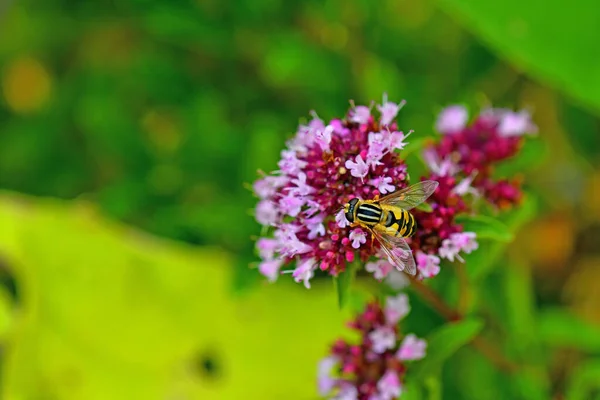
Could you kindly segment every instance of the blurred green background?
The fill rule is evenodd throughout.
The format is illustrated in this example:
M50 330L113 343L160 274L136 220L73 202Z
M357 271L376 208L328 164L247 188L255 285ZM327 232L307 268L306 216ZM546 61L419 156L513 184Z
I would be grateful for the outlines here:
M0 190L0 261L3 283L2 390L6 399L157 398L163 399L316 398L313 380L316 359L326 354L326 346L344 326L327 281L309 292L283 281L280 286L266 286L248 264L256 260L251 237L260 232L250 213L255 202L247 186L257 177L256 170L275 170L280 150L301 119L314 109L325 120L345 113L350 98L364 105L388 92L391 101L408 100L398 119L401 129L415 129L415 137L433 137L434 116L445 104L463 102L475 111L486 105L531 108L541 134L507 171L523 174L527 188L538 201L538 215L525 224L500 265L519 264L519 276L508 275L505 293L483 291L475 310L520 323L529 316L506 314L502 311L523 306L513 292L521 288L530 308L562 307L544 320L554 333L572 316L593 332L599 324L600 234L600 62L596 50L600 17L592 2L505 2L487 5L472 1L320 1L286 2L282 0L190 1L135 0L83 2L51 0L0 3ZM559 349L543 362L552 381L541 392L589 396L587 376L600 377L598 362L584 357L600 353L600 339L570 337L568 333L547 339ZM466 385L473 373L444 378L444 398L520 398L495 391L499 377L483 367L487 374L480 385ZM425 322L422 334L440 321L415 300ZM482 362L466 350L455 363L467 369ZM259 310L254 325L243 318L247 306ZM488 272L485 282L496 282L504 272Z

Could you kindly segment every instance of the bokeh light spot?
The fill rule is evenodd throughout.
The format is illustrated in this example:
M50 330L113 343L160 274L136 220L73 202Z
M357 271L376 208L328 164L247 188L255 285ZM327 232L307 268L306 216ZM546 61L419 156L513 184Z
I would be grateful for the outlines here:
M30 57L24 57L13 60L5 69L2 76L2 91L7 104L15 113L25 114L37 111L45 105L49 98L51 93L52 82L51 77L48 72L38 60Z

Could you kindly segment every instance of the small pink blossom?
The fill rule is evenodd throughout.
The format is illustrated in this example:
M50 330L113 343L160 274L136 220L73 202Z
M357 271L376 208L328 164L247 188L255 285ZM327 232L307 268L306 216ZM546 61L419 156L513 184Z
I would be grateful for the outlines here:
M457 233L453 234L453 238L462 251L468 254L477 249L478 248L478 244L476 240L476 234L473 232L465 232L461 233Z
M357 106L353 107L350 113L350 121L355 123L364 124L368 123L370 116L370 109L369 107L360 105L361 106Z
M465 128L468 121L468 111L464 106L460 105L453 105L445 108L440 114L436 123L436 130L441 133L445 134L449 134L460 131Z
M372 343L372 349L374 353L380 354L394 347L396 343L396 334L394 330L389 327L379 327L369 334L369 338Z
M380 177L370 180L369 184L370 184L375 187L379 190L381 194L391 193L395 190L395 186L391 185L392 179L393 178L387 177Z
M390 262L386 260L378 260L366 263L365 270L372 273L375 279L380 280L384 279L394 268Z
M388 324L395 325L410 312L410 306L408 301L408 297L405 293L401 293L394 297L387 297L385 306L384 311Z
M381 115L380 120L381 125L389 125L393 120L396 116L399 111L404 105L406 103L404 100L397 104L392 102L388 102L387 94L384 94L383 97L382 105L378 105L377 108Z
M369 146L366 158L366 164L367 164L374 168L378 165L383 165L380 161L383 156L388 152L389 148L389 144L382 133L375 133L371 132L373 133L369 133L368 140Z
M314 270L316 267L316 261L312 259L307 260L302 262L297 266L292 275L294 279L297 283L302 282L307 289L310 289L310 280L314 275Z
M350 223L346 218L344 210L342 209L336 214L335 219L337 226L341 228L344 228L350 225Z
M259 264L259 272L264 276L271 282L276 280L283 262L284 261L276 259L272 260L264 261Z
M279 200L279 205L281 212L290 216L295 217L300 213L301 209L305 202L302 198L298 197L292 193L290 193L284 197Z
M331 377L334 368L340 361L336 356L330 356L323 359L319 362L318 369L318 389L321 396L325 396L335 387L336 380Z
M452 176L456 175L459 171L459 167L454 163L447 157L441 162L435 150L429 148L423 151L423 158L429 169L432 172L436 175L441 177Z
M437 275L441 271L439 266L440 262L440 258L435 255L429 255L419 251L416 254L416 259L417 267L422 276L426 278L430 278Z
M405 141L408 136L413 132L412 130L405 134L402 132L389 132L388 134L389 146L391 150L403 150L407 143Z
M307 237L312 240L319 236L325 236L325 227L323 221L325 216L322 214L313 217L306 220L306 225L309 230Z
M475 196L479 196L480 194L478 190L471 186L474 179L475 179L476 173L474 173L469 176L465 178L453 189L454 193L458 194L460 196L464 196L470 193Z
M278 247L278 241L274 239L266 238L259 238L257 241L256 246L259 252L259 254L262 259L269 260L273 259L275 252Z
M334 128L332 125L328 125L328 126L321 130L317 130L315 133L316 142L317 142L323 151L328 151L330 147L330 144L332 139L332 135Z
M268 200L262 200L256 205L255 217L257 221L263 225L275 225L279 220L279 212L276 205L272 201Z
M414 360L418 360L424 358L427 345L426 341L422 339L418 339L414 334L408 334L404 339L401 344L396 356L400 360L405 361Z
M400 381L396 372L392 370L388 370L378 382L377 387L379 394L378 400L392 400L396 399L400 396L402 391Z
M296 196L305 196L313 192L315 190L306 183L306 174L303 172L299 172L296 179L292 179L290 182L297 186L289 191Z
M348 159L345 163L345 167L349 169L352 176L360 178L364 178L367 174L369 170L369 166L364 161L360 154L355 157L356 162Z
M259 198L264 199L272 197L276 193L278 189L282 187L288 182L288 178L286 176L270 175L256 181L253 185L253 191Z
M349 238L352 243L352 247L356 249L358 249L361 245L362 244L366 243L366 234L362 229L358 228L357 228L350 232Z
M514 112L507 110L502 113L498 129L498 133L502 136L506 137L515 136L520 136L526 133L533 133L537 131L537 127L532 122L530 113L525 110Z
M455 258L463 262L465 261L458 254L461 250L467 254L478 248L478 244L475 239L477 235L473 232L466 232L462 233L459 232L451 234L450 237L442 242L442 246L439 250L440 256L453 262Z
M358 400L358 392L356 388L352 386L348 385L344 385L340 390L340 392L331 400Z
M289 150L283 150L281 153L282 158L279 162L278 165L282 172L288 175L295 176L299 174L306 165L306 162L297 158L296 152Z

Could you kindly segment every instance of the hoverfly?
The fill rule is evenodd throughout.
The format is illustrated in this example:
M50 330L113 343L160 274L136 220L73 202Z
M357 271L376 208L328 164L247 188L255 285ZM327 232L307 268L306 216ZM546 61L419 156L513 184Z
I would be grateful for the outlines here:
M373 238L378 240L382 249L397 269L412 275L416 275L416 268L415 261L410 248L404 238L412 236L416 231L416 222L414 216L408 211L422 203L431 196L438 186L436 181L427 180L418 183L375 200L361 200L354 198L344 205L343 209L347 220L354 226L359 226L368 230Z

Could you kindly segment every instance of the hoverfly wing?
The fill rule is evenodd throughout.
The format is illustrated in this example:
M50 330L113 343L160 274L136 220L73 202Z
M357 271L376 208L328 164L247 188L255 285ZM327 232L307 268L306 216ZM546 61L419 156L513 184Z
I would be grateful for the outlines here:
M387 256L389 260L394 266L398 270L414 276L416 273L416 265L412 251L404 238L388 235L386 235L372 229L369 229L376 239L380 242L381 248Z
M399 207L405 210L409 210L417 206L422 203L433 194L439 184L437 181L427 180L415 184L404 189L392 193L378 200L379 203Z

